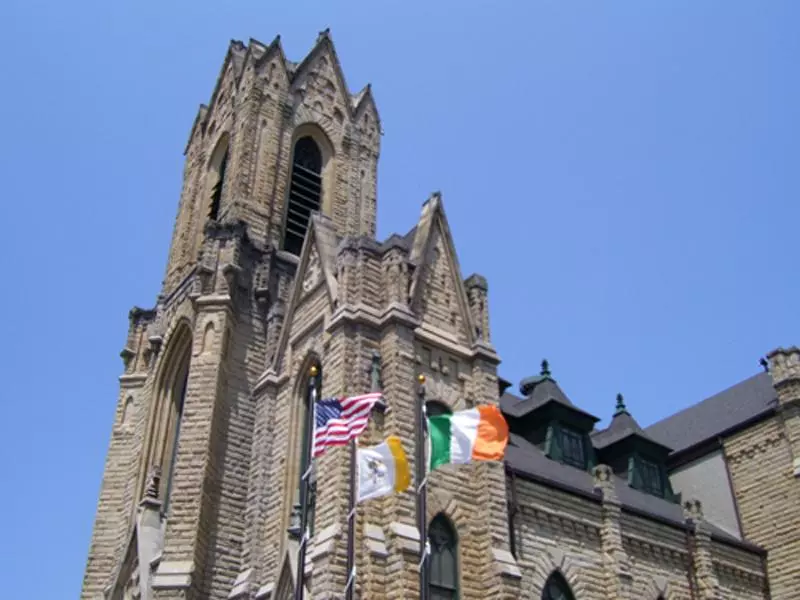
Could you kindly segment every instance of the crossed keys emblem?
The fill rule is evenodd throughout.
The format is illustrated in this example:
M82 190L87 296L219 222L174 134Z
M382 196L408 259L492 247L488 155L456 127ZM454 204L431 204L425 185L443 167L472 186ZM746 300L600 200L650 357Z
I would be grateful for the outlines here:
M383 463L374 459L367 459L367 467L374 485L378 485L382 480L386 478L387 474L387 469Z

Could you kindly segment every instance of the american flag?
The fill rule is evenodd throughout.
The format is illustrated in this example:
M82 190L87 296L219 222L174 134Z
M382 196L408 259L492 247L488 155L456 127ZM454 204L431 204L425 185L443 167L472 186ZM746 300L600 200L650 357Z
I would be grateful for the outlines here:
M364 395L345 398L333 398L323 399L317 402L315 408L315 423L313 453L313 458L324 454L328 447L345 445L357 437L363 432L367 425L371 411L374 405L383 395L379 392Z

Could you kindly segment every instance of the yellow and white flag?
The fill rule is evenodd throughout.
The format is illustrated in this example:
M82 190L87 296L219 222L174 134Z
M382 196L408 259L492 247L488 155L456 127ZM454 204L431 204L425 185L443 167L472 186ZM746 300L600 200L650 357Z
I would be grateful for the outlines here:
M357 489L356 498L357 502L388 495L406 490L410 484L410 473L408 461L399 438L395 436L389 436L383 443L376 446L357 448Z

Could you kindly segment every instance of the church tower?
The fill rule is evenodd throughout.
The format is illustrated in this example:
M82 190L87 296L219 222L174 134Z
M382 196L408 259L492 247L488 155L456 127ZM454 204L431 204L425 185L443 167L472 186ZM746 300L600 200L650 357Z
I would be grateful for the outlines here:
M303 393L310 367L320 368L323 397L368 391L371 365L378 365L386 405L374 414L362 441L375 444L390 434L400 435L410 458L414 456L415 379L425 373L430 410L458 410L498 400L497 356L490 342L487 281L479 275L462 278L440 193L425 201L418 224L407 233L376 241L376 186L381 127L370 86L351 94L327 29L300 63L286 59L278 37L271 44L231 42L208 106L201 105L189 135L181 195L162 289L152 309L131 309L118 399L82 591L82 599L291 599L298 568L306 571L307 598L334 598L344 589L348 464L345 448L332 449L315 464L310 545L305 566L297 564L296 516L307 403ZM508 547L506 490L502 463L439 469L431 475L428 512L432 550L441 568L430 576L436 597L482 598L514 594L520 574ZM358 598L416 598L419 537L412 493L371 501L358 509L357 538Z

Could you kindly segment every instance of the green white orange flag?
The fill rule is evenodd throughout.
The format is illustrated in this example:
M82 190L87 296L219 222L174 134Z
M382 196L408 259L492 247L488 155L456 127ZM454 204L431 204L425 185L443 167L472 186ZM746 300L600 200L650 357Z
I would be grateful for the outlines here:
M356 502L360 502L369 499L389 495L393 493L405 491L410 486L410 471L408 461L399 437L390 435L383 443L372 447L358 447L356 456L357 484Z
M493 405L482 405L475 408L450 414L437 415L428 418L429 443L429 471L433 470L444 464L461 464L473 461L495 461L503 459L509 436L508 426L499 408Z

